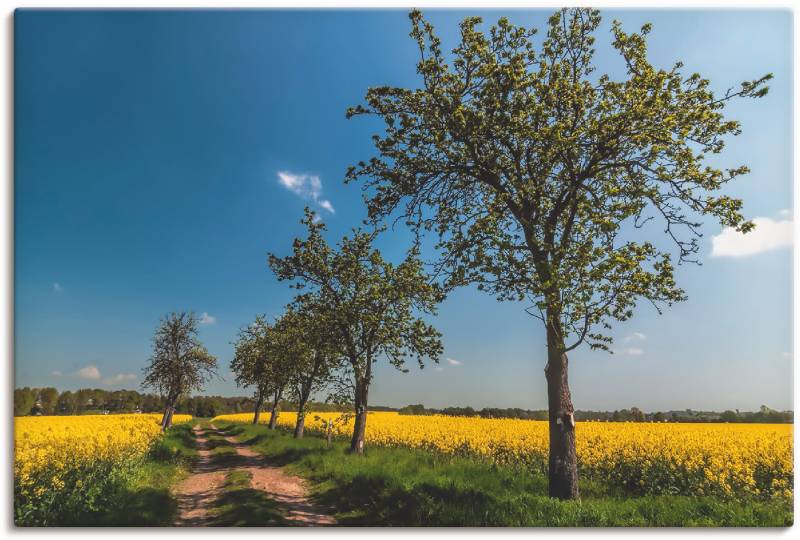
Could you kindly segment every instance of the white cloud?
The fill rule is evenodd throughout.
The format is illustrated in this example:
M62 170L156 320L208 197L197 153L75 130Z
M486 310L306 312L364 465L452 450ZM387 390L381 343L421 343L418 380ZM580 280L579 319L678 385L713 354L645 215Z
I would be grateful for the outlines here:
M62 372L58 370L53 370L51 373L52 376L54 376L58 377L62 375Z
M57 293L61 293L64 290L61 284L57 282L53 283L53 291Z
M124 374L118 374L107 378L103 380L103 383L107 385L112 385L130 381L134 380L138 377L134 374L128 374L122 373Z
M629 356L639 356L643 354L644 350L640 348L633 347L630 347L623 349L623 353Z
M786 218L787 219L791 217L791 211L788 209L783 209L778 211L778 215L782 218Z
M449 358L449 357L445 359L450 365L454 365L456 366L463 365L463 362L460 361L453 358Z
M96 366L92 365L88 365L78 370L76 374L80 378L92 380L98 380L101 378L101 374L99 370Z
M633 332L633 333L625 337L624 341L627 343L634 342L639 342L647 340L646 334L639 332Z
M711 256L720 257L744 257L791 246L793 241L793 222L789 219L774 220L767 217L757 217L752 220L755 225L755 229L746 234L736 232L734 228L727 227L718 235L712 237L712 249Z
M215 324L216 320L216 317L212 316L206 312L203 312L199 320L199 324L204 325L211 325Z
M287 171L279 171L277 174L279 183L292 192L306 200L310 200L318 204L322 208L331 213L335 213L334 207L330 201L325 199L319 199L322 195L322 183L320 177L316 175L306 174L298 174Z
M791 360L793 356L792 353L788 352L784 352L783 351L782 356L784 359Z

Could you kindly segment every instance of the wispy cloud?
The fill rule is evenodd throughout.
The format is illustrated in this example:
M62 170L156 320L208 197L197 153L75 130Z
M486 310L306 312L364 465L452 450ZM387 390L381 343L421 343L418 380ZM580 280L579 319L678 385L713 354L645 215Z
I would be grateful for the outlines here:
M326 199L321 199L322 193L322 182L319 176L315 175L294 173L287 171L278 171L277 174L279 183L287 189L304 199L312 201L321 208L331 213L335 213L335 209L330 201Z
M76 375L80 378L91 380L97 380L101 379L101 374L99 370L96 366L92 365L88 365L76 371Z
M54 282L52 288L53 286L53 291L57 293L62 293L64 290L61 284L57 282Z
M446 360L448 363L448 364L458 366L463 365L463 362L453 358L449 358L450 357L446 358Z
M134 374L130 374L122 373L103 379L103 383L107 385L111 385L118 384L135 380L138 377Z
M783 351L782 356L784 359L791 360L793 356L792 353L788 352L784 352Z
M629 347L622 350L623 354L630 356L639 356L643 354L644 350L640 348L633 347Z
M774 219L766 217L757 217L752 220L755 225L755 229L746 234L741 233L730 227L724 228L720 234L712 237L712 248L711 257L745 257L792 246L793 240L793 223L787 214L782 211L778 214L784 219Z
M60 377L62 374L63 373L59 370L55 370L51 371L51 373L52 376Z
M198 322L202 325L211 325L215 324L217 318L211 315L206 312L203 312Z
M647 340L646 334L639 332L634 332L629 335L625 337L624 341L627 343L635 342L639 342Z

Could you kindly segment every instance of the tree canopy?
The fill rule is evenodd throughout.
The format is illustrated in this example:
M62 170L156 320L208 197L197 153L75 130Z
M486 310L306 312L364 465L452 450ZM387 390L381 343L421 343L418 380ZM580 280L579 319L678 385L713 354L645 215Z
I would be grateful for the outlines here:
M265 398L270 393L271 371L270 359L271 361L270 334L271 328L264 315L258 315L253 322L239 331L238 339L234 344L234 356L230 365L237 386L244 388L253 387L255 395L255 414L254 421L257 422L261 407Z
M197 328L199 321L193 313L180 312L170 314L162 319L153 339L153 351L149 365L144 368L144 378L141 384L142 388L152 388L165 398L167 408L163 424L165 428L169 427L171 420L171 414L179 398L202 388L207 381L216 374L216 358L209 354L198 338Z
M640 297L658 306L685 299L675 282L672 256L648 241L635 241L619 233L657 223L676 244L678 261L695 260L703 213L744 233L754 226L741 215L741 201L719 192L728 181L747 172L747 167L715 168L706 158L723 150L726 137L739 134L741 124L722 115L727 102L736 97L763 97L770 74L718 95L711 90L710 81L695 73L684 75L680 61L667 70L655 67L648 62L646 40L650 25L628 34L616 20L612 27L612 44L625 66L625 78L594 74L594 34L602 20L597 10L575 9L557 11L549 20L547 34L537 48L536 30L515 26L503 17L486 34L479 30L480 16L463 19L460 42L447 57L432 27L417 10L411 13L412 36L419 48L422 88L411 89L382 86L368 89L366 103L349 109L348 116L375 115L384 120L385 133L374 138L379 155L348 170L348 182L363 178L370 216L376 221L393 214L419 231L437 232L441 254L438 266L449 288L474 281L500 299L529 300L534 314L544 319L545 308L555 312L574 339L565 349L575 348L586 339L594 347L607 348L611 338L595 329L629 317Z

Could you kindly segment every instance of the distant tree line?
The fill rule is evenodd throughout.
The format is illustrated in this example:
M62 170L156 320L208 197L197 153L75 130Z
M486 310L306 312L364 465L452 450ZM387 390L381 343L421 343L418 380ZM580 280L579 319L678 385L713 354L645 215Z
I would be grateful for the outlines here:
M22 416L34 414L49 415L100 414L107 412L112 414L140 412L144 413L163 412L166 405L166 399L158 395L130 390L81 389L76 391L67 390L62 392L53 387L41 388L23 387L14 390L14 416ZM251 397L197 396L180 399L175 407L177 414L191 414L195 416L213 416L221 414L252 411L254 406Z
M611 411L589 411L575 410L575 420L587 421L652 422L698 422L761 423L793 423L793 411L778 411L762 405L759 411L753 412L727 410L723 412L686 410L678 411L661 411L646 413L637 407ZM478 410L471 407L448 407L440 409L428 408L421 404L413 404L397 409L400 415L426 415L439 414L453 416L492 418L504 418L538 420L548 420L548 410L529 410L518 408L485 408Z
M148 413L162 413L166 405L165 399L157 395L128 390L81 389L76 391L68 390L61 392L52 387L40 388L25 387L14 389L14 416L37 415L60 415L103 414L106 410L110 414L133 413L137 412ZM176 414L189 414L199 417L212 417L222 414L245 413L255 412L255 399L250 397L194 396L178 400L176 407ZM307 405L307 410L317 412L344 412L352 409L346 404L323 403L311 401ZM289 400L282 400L279 407L283 410L292 411L297 410L297 403ZM376 406L370 408L377 411L397 410L392 408Z
M109 414L132 413L138 411L144 413L164 412L165 400L157 395L128 390L83 389L75 391L59 391L54 387L37 388L25 387L14 389L14 416L23 416L35 414L51 415L101 414L108 410ZM674 422L793 423L793 411L778 411L762 405L758 411L727 410L722 412L692 410L645 412L636 407L611 411L590 411L576 410L575 415L577 420L588 421ZM439 414L453 416L547 420L547 411L516 408L481 408L463 407L427 408L421 404L411 404L398 409L386 406L370 406L371 411L396 411L402 415L428 415ZM244 413L254 413L256 402L254 397L195 396L182 399L176 404L176 413L203 417L211 417L223 414ZM309 401L305 409L310 412L347 412L352 410L352 406L345 403L330 403ZM294 411L298 410L298 402L290 400L280 400L279 410Z

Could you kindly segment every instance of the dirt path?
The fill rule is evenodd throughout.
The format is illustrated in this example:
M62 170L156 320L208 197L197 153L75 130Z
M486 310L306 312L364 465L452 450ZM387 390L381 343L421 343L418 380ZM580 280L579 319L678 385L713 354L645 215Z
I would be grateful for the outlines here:
M281 468L268 464L262 456L234 438L225 436L225 441L235 449L239 459L234 466L225 466L214 463L205 430L195 425L194 430L198 447L199 457L191 475L176 487L179 515L176 526L208 526L211 516L208 511L213 508L216 500L220 497L226 476L230 471L245 471L251 474L251 487L262 491L279 504L287 520L293 524L303 526L315 526L332 525L336 523L333 517L309 499L307 486L302 478L288 474ZM210 431L218 435L224 436L212 425Z
M224 437L236 450L238 455L242 457L242 465L237 469L251 472L251 487L265 492L284 509L287 519L295 524L308 526L331 525L337 523L333 517L309 499L307 486L302 478L287 474L282 468L270 465L264 461L263 456L254 451L246 445L239 442L233 437Z
M205 433L199 426L194 426L193 430L195 434L199 457L194 467L191 475L178 485L176 492L179 516L175 526L202 526L206 524L208 517L208 509L212 507L215 501L221 493L221 488L224 482L227 470L214 466Z

